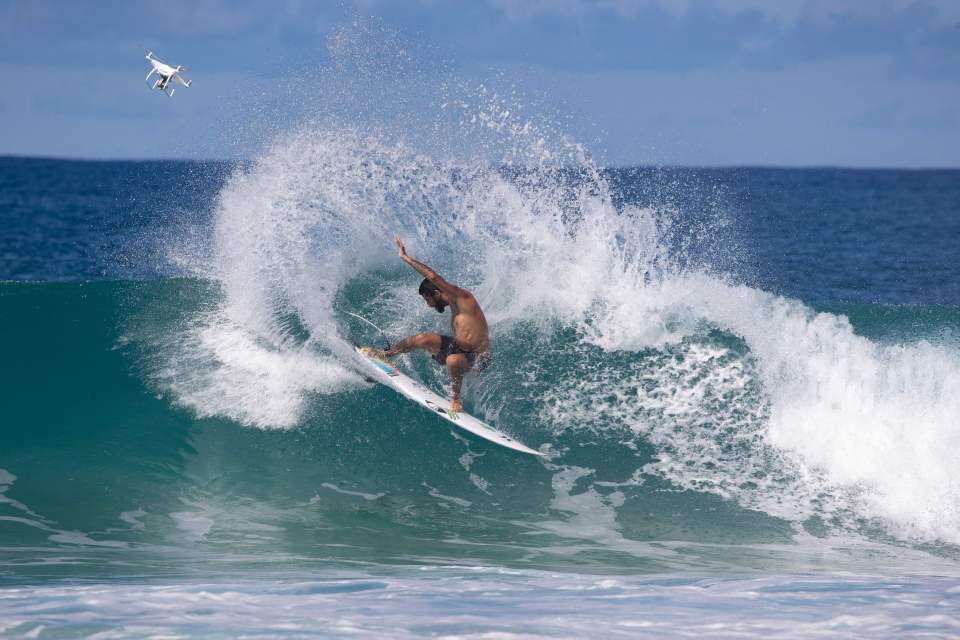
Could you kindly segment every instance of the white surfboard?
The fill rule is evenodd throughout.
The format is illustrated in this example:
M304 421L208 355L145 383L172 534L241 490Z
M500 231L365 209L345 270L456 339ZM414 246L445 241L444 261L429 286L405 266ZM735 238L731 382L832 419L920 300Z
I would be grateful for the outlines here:
M396 390L403 395L415 401L460 428L484 439L507 448L533 455L544 456L544 453L532 449L513 439L476 418L464 412L454 412L449 410L450 402L403 373L392 363L372 355L363 347L356 347L356 351L360 354L365 363L375 372L377 381Z

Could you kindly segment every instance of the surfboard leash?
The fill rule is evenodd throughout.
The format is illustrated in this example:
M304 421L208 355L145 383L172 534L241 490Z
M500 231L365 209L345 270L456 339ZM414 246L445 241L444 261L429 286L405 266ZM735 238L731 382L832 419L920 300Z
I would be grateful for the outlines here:
M380 334L386 345L386 350L389 350L391 347L390 341L388 340L384 331L378 326L369 320L358 314L348 311L343 312L358 319L362 321L376 329Z

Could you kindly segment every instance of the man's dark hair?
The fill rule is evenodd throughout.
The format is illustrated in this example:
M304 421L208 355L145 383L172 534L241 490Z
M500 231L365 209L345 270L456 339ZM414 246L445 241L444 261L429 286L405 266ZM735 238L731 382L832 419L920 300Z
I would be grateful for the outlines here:
M438 287L428 279L423 279L419 286L418 291L420 295L433 295L439 291Z

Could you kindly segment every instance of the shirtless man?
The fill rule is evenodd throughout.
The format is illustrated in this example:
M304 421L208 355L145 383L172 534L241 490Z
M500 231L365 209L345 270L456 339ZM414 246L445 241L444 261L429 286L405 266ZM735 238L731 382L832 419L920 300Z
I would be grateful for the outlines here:
M452 336L429 333L422 333L405 338L388 349L375 352L382 357L403 354L418 348L430 353L438 364L446 366L452 382L452 394L451 411L461 411L460 391L464 375L472 368L481 371L490 363L490 347L487 322L478 302L470 292L449 283L426 265L407 255L402 240L396 236L396 243L400 258L424 277L418 291L428 305L441 314L450 305L452 312Z

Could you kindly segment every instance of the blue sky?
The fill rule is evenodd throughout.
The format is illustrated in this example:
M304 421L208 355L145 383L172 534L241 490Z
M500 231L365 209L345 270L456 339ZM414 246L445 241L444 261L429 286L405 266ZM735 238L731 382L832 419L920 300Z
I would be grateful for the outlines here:
M306 0L154 2L49 2L42 0L0 0L0 70L5 84L0 96L0 154L101 158L222 157L249 155L265 140L316 112L355 111L357 127L368 124L357 103L384 106L394 94L407 112L422 111L426 120L439 108L430 88L453 78L468 84L510 87L556 119L606 164L758 165L814 165L924 167L960 167L960 2L943 0L515 0L310 2ZM330 69L345 60L331 53L331 36L372 20L380 30L349 43L359 51L353 62L381 64L375 96L356 98L365 85L348 88L349 73ZM153 48L165 61L188 66L195 86L170 99L145 88L143 48ZM380 51L393 51L394 62L377 57ZM414 60L395 65L397 51Z

